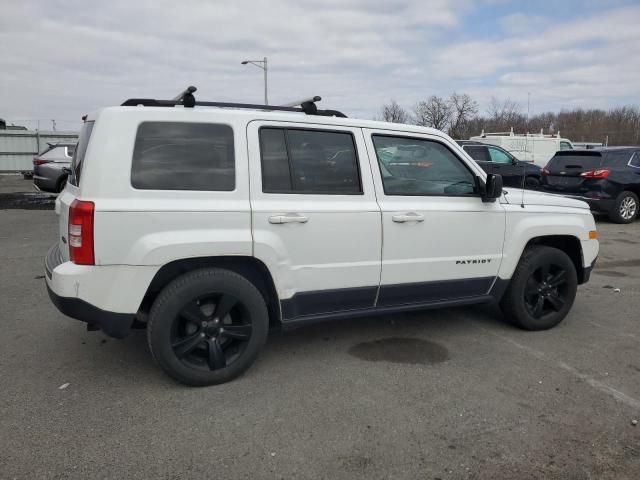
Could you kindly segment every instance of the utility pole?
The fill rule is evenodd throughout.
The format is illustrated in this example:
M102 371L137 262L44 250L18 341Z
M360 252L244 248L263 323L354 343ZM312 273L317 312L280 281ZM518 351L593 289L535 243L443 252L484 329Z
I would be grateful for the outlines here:
M56 121L55 119L51 119L52 125L52 130L55 131L56 131Z

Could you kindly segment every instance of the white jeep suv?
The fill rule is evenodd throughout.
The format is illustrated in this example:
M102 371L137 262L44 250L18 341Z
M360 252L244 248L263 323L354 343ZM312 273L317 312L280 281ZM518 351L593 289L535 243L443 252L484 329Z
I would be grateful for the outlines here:
M211 385L236 378L254 362L271 326L289 327L320 320L499 301L506 318L529 330L547 329L559 323L571 309L578 285L587 281L599 249L594 220L586 203L557 196L502 187L501 177L485 173L447 134L429 128L346 118L338 111L318 110L312 100L294 108L195 101L192 88L179 101L132 99L120 106L101 109L86 118L72 164L68 185L56 201L60 237L45 257L46 281L51 299L60 311L114 337L123 338L132 327L146 326L150 349L159 366L174 379L190 385Z

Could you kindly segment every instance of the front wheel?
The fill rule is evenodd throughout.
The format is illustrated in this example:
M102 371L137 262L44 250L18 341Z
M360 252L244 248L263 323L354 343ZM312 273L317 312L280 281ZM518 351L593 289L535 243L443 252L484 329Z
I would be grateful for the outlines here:
M169 376L182 383L194 386L204 386L227 382L239 376L252 365L266 340L268 331L268 314L264 298L254 285L242 276L227 270L211 268L193 271L176 279L161 291L150 310L147 333L150 350L157 363Z
M505 316L522 328L528 330L545 330L553 327L562 321L568 313L572 306L577 292L577 274L575 266L567 254L558 249L546 246L533 246L526 249L518 265L500 305Z

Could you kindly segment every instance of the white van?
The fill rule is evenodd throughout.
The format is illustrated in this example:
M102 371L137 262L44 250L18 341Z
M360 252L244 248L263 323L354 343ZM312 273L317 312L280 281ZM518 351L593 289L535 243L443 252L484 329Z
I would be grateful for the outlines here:
M484 133L484 129L479 136L470 137L470 140L493 145L499 146L513 154L518 160L532 162L540 167L544 167L557 151L574 149L572 142L568 139L560 137L560 131L555 135L545 135L542 131L538 134L514 134L513 127L510 132Z

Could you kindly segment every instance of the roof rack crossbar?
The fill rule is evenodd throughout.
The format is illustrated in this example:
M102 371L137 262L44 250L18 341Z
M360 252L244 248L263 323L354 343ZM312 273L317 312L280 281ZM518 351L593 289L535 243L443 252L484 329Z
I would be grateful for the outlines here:
M221 102L196 101L193 95L196 87L190 87L172 100L163 100L144 98L131 98L122 103L121 106L169 107L182 106L187 107L200 106L259 110L295 112L304 113L308 115L329 116L348 118L345 114L337 110L323 109L318 109L314 101L317 98L319 101L320 97L314 97L306 101L300 102L300 107L288 106L280 106L256 104Z

